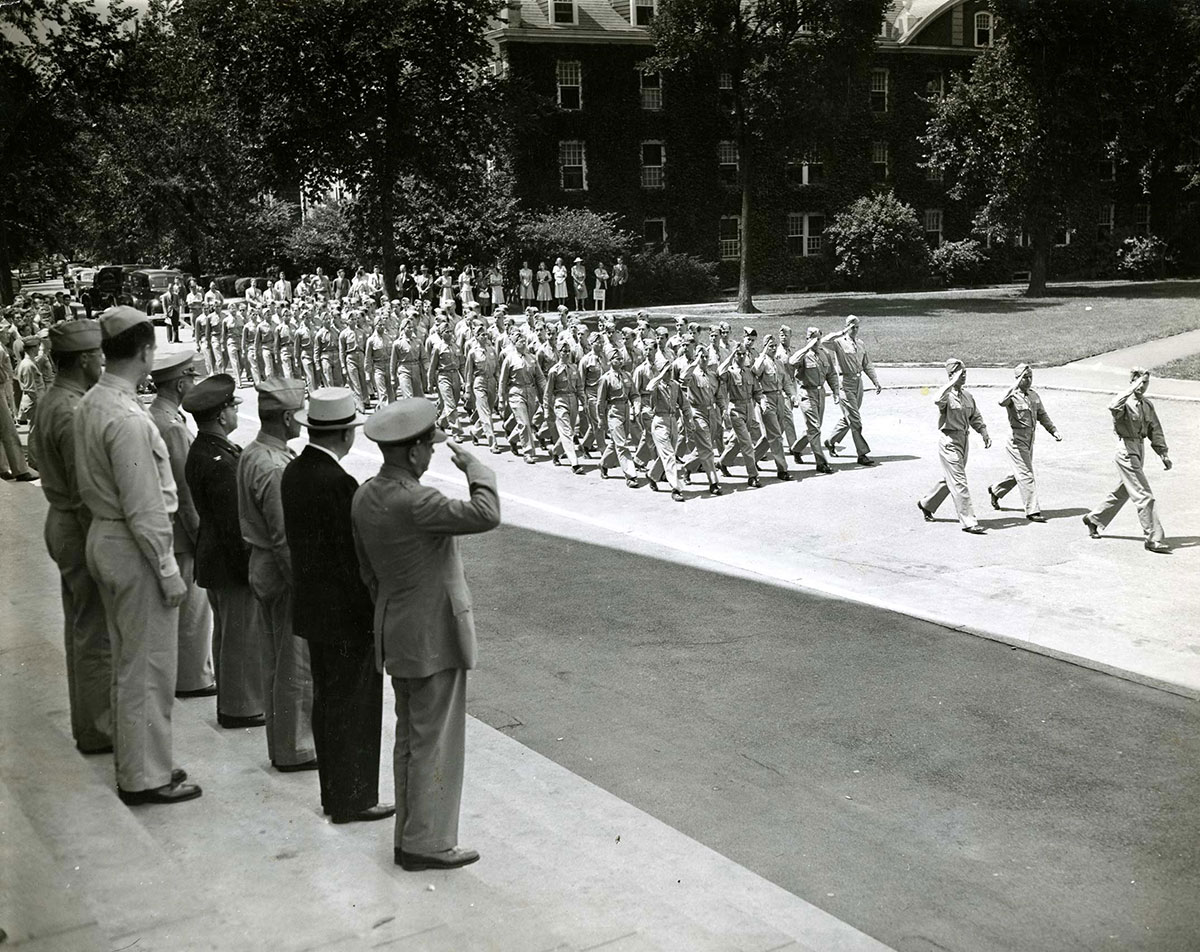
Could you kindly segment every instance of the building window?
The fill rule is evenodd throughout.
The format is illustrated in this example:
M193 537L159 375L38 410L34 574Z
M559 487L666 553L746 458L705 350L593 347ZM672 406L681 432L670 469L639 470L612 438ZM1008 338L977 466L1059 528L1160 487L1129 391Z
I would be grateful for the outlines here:
M660 111L663 107L662 87L661 74L657 72L641 71L640 75L641 109L651 111Z
M646 27L650 26L657 12L657 0L631 0L632 12L631 21L634 26Z
M870 102L872 111L878 113L887 113L889 106L889 70L885 68L874 68L871 73L871 81Z
M926 181L939 183L942 182L944 177L943 170L939 167L934 166L930 164L925 164L925 175Z
M577 21L577 12L574 0L551 0L551 22L555 25L575 25Z
M888 142L874 142L872 148L872 157L873 177L875 182L883 182L888 180L890 176L890 164Z
M641 145L641 184L643 188L652 189L660 189L664 187L665 147L662 141L643 141Z
M667 237L665 222L665 218L645 219L643 226L643 240L646 250L665 250Z
M993 39L993 19L992 14L985 12L980 12L975 14L974 23L974 45L978 48L992 47Z
M584 142L576 140L565 140L559 142L559 154L561 186L564 191L583 191L587 189L586 178L586 152Z
M1064 247L1070 245L1072 238L1073 230L1067 225L1056 228L1054 236L1054 245L1057 247ZM1025 246L1032 246L1031 237L1023 235L1025 242Z
M722 216L720 220L719 241L720 257L725 260L735 260L740 258L741 246L741 221L739 216Z
M726 71L720 73L718 79L719 105L721 109L727 113L733 113L735 110L735 94L732 74Z
M1099 160L1097 168L1097 177L1099 181L1108 182L1113 182L1116 178L1116 166L1115 159L1109 158L1104 158Z
M582 96L581 65L579 61L558 60L556 68L558 104L561 109L568 110L580 110L582 106Z
M941 209L927 209L924 214L925 224L925 234L927 242L934 248L939 247L942 242L942 223L943 213Z
M819 183L824 180L824 172L823 159L819 153L807 153L799 159L789 160L786 167L786 172L789 184L796 186L805 186Z
M722 183L729 185L737 185L739 170L739 157L738 146L734 141L720 141L718 145L719 159L719 172Z
M789 213L787 219L787 245L789 253L795 256L813 256L821 254L824 225L824 213Z
M1134 204L1134 233L1142 237L1150 234L1150 205L1145 203Z
M926 96L930 98L943 99L945 94L945 88L944 74L940 71L932 71L926 74L925 91Z
M1097 223L1097 238L1102 239L1110 237L1113 232L1115 213L1115 206L1112 203L1100 205Z

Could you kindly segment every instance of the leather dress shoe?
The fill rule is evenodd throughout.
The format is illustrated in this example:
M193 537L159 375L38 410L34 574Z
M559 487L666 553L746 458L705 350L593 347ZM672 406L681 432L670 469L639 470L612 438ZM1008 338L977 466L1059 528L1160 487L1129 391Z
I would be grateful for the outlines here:
M727 478L732 478L731 474L728 468L725 464L719 464L718 469L721 474Z
M286 773L291 772L309 771L318 769L318 761L315 757L310 760L295 764L280 764L272 763L272 765L277 771Z
M918 509L920 510L926 522L934 522L934 517L932 513L924 507L919 500L916 504Z
M265 726L265 715L261 714L242 716L227 715L218 713L218 722L220 726L225 729L233 729L257 727Z
M1082 520L1088 531L1091 539L1098 539L1101 537L1100 532L1101 524L1089 514L1083 516Z
M679 490L675 489L677 490L672 490L671 497L673 501L680 502L684 502L685 500L684 494Z
M827 439L823 444L828 454L834 456L838 456L837 446Z
M476 862L481 858L477 850L456 847L431 855L422 855L407 852L401 849L394 849L395 863L407 871L438 870L456 869Z
M5 471L0 471L0 479L7 481L10 481L14 479L13 473L7 470L3 470Z
M217 685L215 683L206 687L198 689L181 691L176 691L174 696L178 699L208 697L217 696Z
M989 486L987 490L990 498L991 505L994 510L1001 510L1000 500L993 488Z
M571 467L572 473L576 475L580 475L585 474L586 470L584 466L580 464L577 464Z
M803 465L803 458L801 453L797 452L793 452L792 455L794 462L798 465Z
M1028 521L1039 523L1046 523L1047 519L1039 512L1030 514L1026 517Z
M640 487L638 481L635 477L626 477L625 481L627 486L630 488L636 489Z
M608 479L608 472L607 467L602 465L599 467L599 471L601 479Z
M793 478L789 472L785 470L779 470L777 473L777 478L781 481L791 481Z
M857 457L857 463L863 466L870 467L878 465L878 462L865 455Z
M985 527L978 525L963 527L961 531L975 535L981 535L986 534L987 531Z
M346 814L331 814L331 822L335 824L343 824L357 822L368 822L382 820L394 816L396 809L393 804L377 804L356 813Z
M15 476L15 481L20 482L32 482L37 480L40 478L38 472L31 470L29 470L21 474Z
M761 483L759 477L755 476L750 476L752 477L748 477L747 484L749 487L757 489L761 487Z
M824 474L833 474L834 472L833 468L827 463L818 463L816 466L816 472Z
M1164 543L1147 540L1144 544L1145 550L1158 554L1169 554L1171 551L1170 547Z
M710 484L709 489L710 495L717 496L722 495L722 489L719 483L714 482Z
M197 785L184 782L173 782L162 787L139 791L125 791L119 788L117 791L119 799L128 806L161 804L166 805L183 802L197 798L202 795L202 789Z

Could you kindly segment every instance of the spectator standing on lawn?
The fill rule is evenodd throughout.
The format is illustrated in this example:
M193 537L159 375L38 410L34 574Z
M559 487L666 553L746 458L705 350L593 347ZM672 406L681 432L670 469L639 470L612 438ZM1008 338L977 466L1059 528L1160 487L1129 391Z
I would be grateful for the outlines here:
M534 283L535 275L527 260L523 262L518 274L518 295L522 309L526 308L532 305L536 297Z
M596 311L602 311L606 310L607 287L610 279L610 275L604 262L600 262L593 272L595 280L593 295Z
M612 271L611 283L613 292L613 307L618 309L624 306L625 300L625 288L629 281L630 273L623 256L618 256Z
M587 274L586 268L581 257L576 257L571 270L571 274L575 307L576 311L585 311L588 294L586 282Z

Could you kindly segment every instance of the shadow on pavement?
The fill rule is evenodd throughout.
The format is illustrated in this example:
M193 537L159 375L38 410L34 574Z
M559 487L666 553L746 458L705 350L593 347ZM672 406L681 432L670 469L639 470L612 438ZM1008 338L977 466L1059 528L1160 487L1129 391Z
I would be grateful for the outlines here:
M1081 507L1073 508L1050 510L1043 510L1042 515L1049 520L1080 517L1088 513L1091 510Z

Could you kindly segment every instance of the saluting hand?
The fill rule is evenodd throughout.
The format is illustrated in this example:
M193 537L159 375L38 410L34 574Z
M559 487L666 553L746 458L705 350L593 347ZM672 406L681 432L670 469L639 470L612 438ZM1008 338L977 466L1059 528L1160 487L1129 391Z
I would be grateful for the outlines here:
M448 446L452 453L452 461L461 471L466 472L469 466L473 462L477 462L477 458L462 445L454 441L448 441Z

